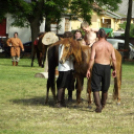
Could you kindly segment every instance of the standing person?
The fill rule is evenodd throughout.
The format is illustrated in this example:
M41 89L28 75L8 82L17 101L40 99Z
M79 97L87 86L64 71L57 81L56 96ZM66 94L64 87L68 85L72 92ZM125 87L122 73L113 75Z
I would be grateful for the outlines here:
M96 33L99 31L91 28L90 29L88 22L83 22L81 25L81 27L85 33L85 38L84 38L86 42L86 44L90 47L97 41L97 37Z
M12 65L15 66L15 65L18 66L18 64L20 57L20 49L21 47L22 51L24 51L24 47L21 41L18 37L18 33L16 32L15 31L14 36L13 38L9 38L7 41L7 46L10 46L11 47L10 50L11 55L12 59Z
M89 64L89 67L87 71L87 78L91 77L91 88L93 93L94 99L94 101L96 105L96 112L101 112L101 111L105 106L108 94L108 90L110 85L110 79L111 75L110 62L112 59L113 67L114 67L113 70L112 75L115 79L116 75L116 59L114 49L112 45L113 44L111 44L105 40L106 33L105 32L103 29L100 29L98 33L98 37L99 39L92 47L91 56ZM102 96L100 100L99 91L102 91ZM92 69L92 78L91 75L91 67ZM93 69L92 67L93 65Z
M58 66L59 76L57 80L58 96L58 104L57 102L56 107L60 107L65 106L65 88L69 89L68 90L68 101L71 101L72 99L72 92L74 89L74 80L73 73L74 69L73 62L71 58L69 58L64 62L66 63L62 64L59 62ZM62 50L63 48L61 43L59 46L59 61L61 58L62 54ZM72 37L72 33L70 32L65 32L64 37L66 37L64 38L69 37L67 38Z
M82 40L83 39L82 34L83 33L79 30L76 30L74 33L74 39L77 40Z
M82 46L83 45L86 45L86 43L83 38L82 36L82 32L80 30L76 30L74 34L74 39L80 42Z

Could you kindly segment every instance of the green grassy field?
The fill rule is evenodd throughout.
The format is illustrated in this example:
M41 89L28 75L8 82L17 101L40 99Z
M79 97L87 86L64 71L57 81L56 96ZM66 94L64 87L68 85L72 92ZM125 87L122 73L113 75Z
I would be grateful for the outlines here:
M30 67L30 59L21 59L18 67L11 66L11 59L0 59L0 134L134 134L134 63L123 63L123 70L121 94L121 105L117 105L112 99L113 81L111 84L109 91L108 99L106 107L103 112L99 114L94 112L95 106L96 105L92 104L92 109L87 109L86 92L86 78L85 81L84 90L82 91L82 95L83 101L79 107L75 107L75 90L73 93L73 97L74 103L68 105L68 107L59 109L54 107L54 103L51 92L48 105L44 105L45 98L46 94L46 79L34 77L35 73L44 71L44 69L38 67L36 60L34 64L34 67ZM67 90L66 92L66 99L67 97Z

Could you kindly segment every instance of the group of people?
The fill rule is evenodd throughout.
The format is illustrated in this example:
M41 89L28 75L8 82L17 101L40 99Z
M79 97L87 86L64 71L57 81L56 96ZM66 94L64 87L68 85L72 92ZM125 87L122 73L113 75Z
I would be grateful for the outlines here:
M105 106L108 94L108 90L110 85L111 70L110 65L112 60L113 69L112 76L116 78L116 59L114 49L112 45L106 41L106 34L104 30L102 29L98 30L92 29L89 26L88 22L84 22L81 24L81 28L85 33L85 35L83 39L82 32L78 30L74 33L74 40L81 41L81 45L87 45L92 48L91 49L91 57L89 63L89 67L86 75L88 79L91 77L91 86L96 107L96 112L101 112L104 107ZM65 106L65 90L67 87L68 91L68 101L72 101L72 92L74 89L74 79L73 75L74 69L73 62L71 58L68 58L64 64L59 63L58 67L59 75L58 80L57 78L58 98L58 102L55 106L60 107ZM12 64L13 66L17 66L20 58L20 47L24 52L24 47L21 41L18 37L18 33L16 32L15 31L14 36L15 37L7 39L7 45L12 48L11 49ZM60 44L59 47L59 61L60 59L62 54L61 48L62 50L62 44ZM73 36L72 32L71 34L67 32L64 35L65 38L73 37ZM99 90L100 91L102 91L102 97L100 98ZM91 75L91 68L92 70L92 78Z
M82 40L82 45L89 45L87 46L91 47L91 57L89 63L89 67L87 71L86 77L89 79L91 76L91 87L93 94L94 100L96 107L95 111L100 113L105 106L108 94L108 90L110 85L111 72L111 68L110 65L112 60L112 62L113 70L112 75L115 79L116 75L116 59L114 49L112 45L106 41L106 34L104 30L104 29L95 30L90 28L88 23L87 22L83 22L81 25L82 30L85 32L85 36L83 40L82 35L83 34L79 31L76 31L74 35L74 39L78 41ZM69 89L68 90L68 101L72 100L72 92L74 88L74 83L73 72L74 68L72 59L68 58L64 64L59 63L58 67L59 75L57 82L58 94L58 102L55 106L60 107L65 106L65 97L64 99L65 92L65 88ZM59 45L59 60L61 57L61 47L62 45L63 44ZM99 91L102 91L102 95L100 99L100 96ZM91 68L92 70L92 78L91 75ZM65 33L65 36L67 39L68 35L67 37Z

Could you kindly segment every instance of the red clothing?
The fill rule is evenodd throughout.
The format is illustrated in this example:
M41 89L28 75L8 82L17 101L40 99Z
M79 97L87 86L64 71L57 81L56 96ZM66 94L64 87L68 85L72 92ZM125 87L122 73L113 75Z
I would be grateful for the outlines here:
M39 40L36 39L33 44L36 45L37 45Z

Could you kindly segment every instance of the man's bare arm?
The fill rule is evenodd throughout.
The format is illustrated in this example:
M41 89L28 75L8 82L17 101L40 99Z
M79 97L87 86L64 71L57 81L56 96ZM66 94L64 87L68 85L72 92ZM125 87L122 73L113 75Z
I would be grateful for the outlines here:
M96 33L100 30L99 29L95 29L91 28L91 32L92 31Z
M7 46L12 46L11 43L11 38L9 38L6 43L7 43Z
M92 47L91 55L89 63L89 67L88 69L89 71L92 67L94 63L95 53L95 43Z

